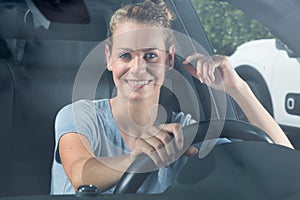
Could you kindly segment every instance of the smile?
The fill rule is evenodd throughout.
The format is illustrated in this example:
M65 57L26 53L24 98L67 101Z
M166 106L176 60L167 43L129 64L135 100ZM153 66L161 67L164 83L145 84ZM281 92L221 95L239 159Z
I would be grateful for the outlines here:
M152 81L150 80L126 80L127 83L132 87L137 88L141 88L146 85L150 84Z

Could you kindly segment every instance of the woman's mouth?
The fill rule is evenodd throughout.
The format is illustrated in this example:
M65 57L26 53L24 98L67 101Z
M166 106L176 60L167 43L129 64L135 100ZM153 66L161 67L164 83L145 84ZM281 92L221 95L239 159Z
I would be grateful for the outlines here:
M140 89L144 87L145 85L149 85L152 81L153 80L126 80L126 81L129 85L131 87L135 89Z

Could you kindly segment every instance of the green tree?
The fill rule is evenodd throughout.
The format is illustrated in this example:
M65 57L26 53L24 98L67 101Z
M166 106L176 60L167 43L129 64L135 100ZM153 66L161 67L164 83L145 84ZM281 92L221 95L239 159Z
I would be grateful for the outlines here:
M273 37L271 33L262 25L249 17L240 10L234 8L226 2L222 2L213 0L192 0L199 16L217 54L231 55L233 53L237 46L243 43L254 39L269 38Z

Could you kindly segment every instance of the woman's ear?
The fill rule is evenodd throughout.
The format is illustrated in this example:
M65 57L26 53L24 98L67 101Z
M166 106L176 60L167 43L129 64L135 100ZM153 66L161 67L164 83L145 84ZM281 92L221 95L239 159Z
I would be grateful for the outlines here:
M112 71L111 64L111 58L112 60L111 55L111 51L110 46L106 44L105 47L105 52L107 65L107 69L110 71Z
M167 65L169 68L173 68L174 64L175 54L175 45L173 44L169 47L169 51L167 61Z

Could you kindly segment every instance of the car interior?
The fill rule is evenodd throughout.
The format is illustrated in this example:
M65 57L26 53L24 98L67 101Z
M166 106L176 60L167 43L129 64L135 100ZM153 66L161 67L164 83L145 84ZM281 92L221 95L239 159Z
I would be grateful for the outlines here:
M54 124L56 114L62 107L81 98L95 99L112 97L114 89L111 73L105 69L105 61L101 58L93 63L95 71L90 71L93 75L103 71L98 83L96 94L92 95L85 93L86 89L91 87L89 82L83 82L79 89L80 97L74 97L74 84L79 70L88 55L95 47L109 36L108 26L110 17L114 11L122 5L121 1L97 0L75 1L69 1L69 3L76 2L81 10L83 5L87 12L83 19L67 19L63 16L48 20L48 26L38 13L33 10L48 11L48 16L57 9L64 6L64 0L62 4L49 1L47 5L44 1L4 1L0 6L0 124L1 131L0 152L2 161L0 167L0 197L22 195L41 195L50 193L51 168L54 152L54 139L55 135ZM193 78L181 68L182 57L178 56L174 68L187 79L191 87L196 91L200 114L196 116L203 122L215 117L236 120L236 108L231 99L222 92L210 89ZM166 0L167 3L177 16L172 28L189 36L202 45L209 55L213 53L213 49L207 37L195 10L190 1L172 0ZM161 104L173 110L181 110L172 92L167 90L161 94ZM189 110L193 115L197 115L193 110ZM140 0L131 0L132 4ZM224 106L224 95L226 99L226 106Z

